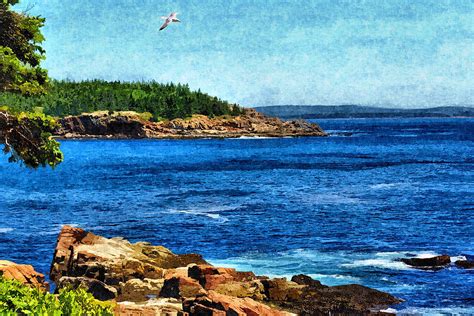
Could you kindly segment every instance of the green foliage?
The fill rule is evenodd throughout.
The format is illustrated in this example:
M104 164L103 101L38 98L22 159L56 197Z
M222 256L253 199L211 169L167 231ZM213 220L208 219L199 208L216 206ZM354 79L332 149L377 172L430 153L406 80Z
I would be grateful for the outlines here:
M72 290L61 290L57 296L37 289L26 286L15 280L7 280L0 276L0 315L18 315L16 314L28 315L113 315L113 304L106 302L102 302L95 300L91 294L82 289Z
M39 29L44 25L45 20L40 17L34 17L13 11L11 6L19 2L15 0L1 0L0 5L0 93L11 93L19 98L25 98L35 95L41 95L45 93L47 85L47 72L39 66L44 57L44 51L39 44L45 40ZM10 162L23 161L26 166L35 168L39 166L55 166L63 160L63 155L59 149L59 143L52 138L52 132L56 126L56 122L50 117L44 114L40 103L28 109L32 113L26 113L7 103L0 103L0 143L4 144L4 152L12 154L9 158Z
M52 81L47 94L38 96L28 97L11 93L0 93L0 104L6 104L17 111L32 111L35 107L42 106L45 114L56 116L78 115L85 112L106 111L112 112L121 111L135 111L141 113L150 113L155 121L169 119L190 117L194 114L203 114L211 117L225 115L240 115L243 110L238 106L208 95L199 91L191 91L187 85L176 84L161 84L154 82L109 82L97 80L80 82L58 81Z
M5 112L0 112L0 134L2 137L2 141L5 145L4 152L11 154L9 158L9 162L23 162L26 166L34 168L41 166L47 166L54 167L63 160L63 155L60 149L60 144L52 138L52 132L57 126L56 120L40 112L22 112L15 115Z
M24 95L35 95L44 93L47 82L47 72L40 67L40 63L44 58L44 51L39 44L43 42L44 38L40 31L45 22L44 18L31 16L13 11L10 6L15 4L19 1L5 0L0 1L0 91L9 91L22 93Z

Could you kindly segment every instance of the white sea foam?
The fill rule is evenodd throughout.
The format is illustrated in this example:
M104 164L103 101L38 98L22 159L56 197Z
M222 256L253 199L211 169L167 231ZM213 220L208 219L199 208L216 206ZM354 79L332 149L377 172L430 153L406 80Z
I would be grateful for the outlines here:
M421 252L411 251L405 251L403 252L383 252L375 253L375 258L368 258L356 260L354 262L342 264L341 266L346 267L352 268L357 267L373 267L385 269L404 270L413 269L413 268L398 260L405 257L419 258L429 258L441 255L432 251L425 251ZM454 262L458 260L465 260L465 256L453 256L450 261Z
M10 228L6 227L8 228L0 228L0 233L8 233L14 230L14 228Z
M63 223L65 224L61 224L53 225L53 226L51 230L44 230L37 233L40 235L58 235L61 230L63 226L79 227L81 225L74 223Z
M386 269L401 270L405 270L410 268L405 264L404 263L399 261L395 261L390 258L373 258L375 259L371 259L355 260L353 263L343 264L340 266L352 268L353 267L373 267Z
M169 210L168 213L173 213L177 214L177 213L190 215L199 216L203 216L208 217L212 219L218 220L222 223L227 222L228 220L229 219L219 214L218 212L226 211L232 209L230 209L208 208L210 209L189 209L183 210L177 209Z
M378 184L372 185L369 187L372 189L385 189L395 187L400 185L400 183L382 183Z
M426 259L424 258L429 258L441 255L439 254L434 252L428 251L429 252L424 252L416 254L415 257L415 258Z
M276 137L272 137L256 136L241 136L237 138L232 138L235 139L246 139L250 140L255 139L272 139Z
M452 256L451 258L451 262L455 262L461 260L466 260L468 259L464 256Z
M388 308L386 309L380 311L380 312L393 314L397 314L397 310L392 308Z
M340 281L338 280L353 282L360 282L360 278L355 277L347 275L335 274L309 274L307 275L316 280L322 281L323 285L324 284L326 283L323 281L328 281L333 280Z

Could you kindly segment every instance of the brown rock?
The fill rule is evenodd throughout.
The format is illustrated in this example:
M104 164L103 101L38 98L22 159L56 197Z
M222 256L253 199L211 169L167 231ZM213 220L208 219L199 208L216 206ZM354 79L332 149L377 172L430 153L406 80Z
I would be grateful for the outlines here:
M325 286L307 276L300 275L292 278L296 282L286 281L286 279L262 279L261 281L265 288L265 301L286 310L290 310L300 315L320 315L333 314L350 315L367 314L373 310L380 310L394 304L400 303L400 300L386 293L382 292L358 285L349 285L330 287Z
M185 301L182 308L191 315L228 315L270 316L291 315L288 313L274 309L264 304L255 301L249 298L236 298L220 294L210 290L207 296L198 297L195 299Z
M143 303L127 302L121 302L117 304L115 309L114 314L118 316L183 316L185 315L182 310L182 304L181 300L160 298L158 299L153 299Z
M199 295L205 295L206 291L202 287L197 281L191 278L187 277L174 277L165 280L163 287L160 293L160 297L175 298L186 298L195 297Z
M474 261L464 260L457 260L455 263L456 266L460 268L469 269L474 269Z
M17 264L13 262L4 260L0 260L0 275L7 279L13 279L18 281L26 285L40 289L45 291L49 291L49 286L48 282L45 282L44 275L35 271L31 265L27 265Z
M130 279L124 283L120 283L120 295L116 300L120 301L143 302L153 298L158 298L163 287L164 281L163 279Z
M271 301L281 302L298 300L302 296L303 290L308 286L304 285L300 285L294 282L290 282L283 278L275 278L277 279L261 280L261 281L265 289L265 293L268 300Z
M264 301L266 298L265 293L265 289L261 281L257 280L252 280L254 281L238 282L234 281L218 285L214 290L216 292L220 294L241 298L247 298L245 297L251 298L258 301Z
M449 256L447 255L440 255L442 256L438 256L427 258L405 258L401 259L402 262L413 267L421 269L437 269L442 268L450 264L451 260Z
M241 282L244 281L248 281L256 279L256 276L251 272L239 272L234 269L230 268L221 268L215 267L208 265L196 265L189 267L188 273L189 277L199 281L199 282L205 289L209 290L216 289L219 285L224 284L235 281Z
M92 294L96 299L105 301L113 299L117 297L118 291L113 286L109 286L102 282L91 278L81 277L61 277L57 282L57 289L68 288L76 289L78 288L82 288Z
M313 279L310 277L306 275L300 274L301 275L296 275L292 277L291 281L296 283L300 285L306 285L312 288L326 288L327 286L321 284L321 282Z

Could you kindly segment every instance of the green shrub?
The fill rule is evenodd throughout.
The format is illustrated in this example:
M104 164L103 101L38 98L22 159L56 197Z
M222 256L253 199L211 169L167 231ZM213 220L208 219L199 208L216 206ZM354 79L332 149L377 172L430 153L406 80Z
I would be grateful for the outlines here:
M0 315L68 315L113 315L113 303L97 301L91 294L82 289L72 290L61 290L59 294L55 295L33 288L26 286L15 280L7 280L0 276Z

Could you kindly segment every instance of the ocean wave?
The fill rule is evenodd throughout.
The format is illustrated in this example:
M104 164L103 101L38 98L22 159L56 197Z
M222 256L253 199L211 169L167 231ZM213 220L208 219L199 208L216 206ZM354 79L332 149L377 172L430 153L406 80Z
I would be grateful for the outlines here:
M400 270L408 270L413 268L406 264L400 261L399 259L408 257L421 258L428 258L440 255L431 251L417 252L403 251L401 252L378 252L374 254L374 257L370 258L366 258L355 260L351 263L347 263L340 265L343 267L350 268L367 267L371 267L383 269Z
M79 227L80 225L76 223L63 223L65 224L61 224L53 225L52 229L40 231L36 234L43 235L58 235L60 232L63 226Z
M325 280L332 280L332 279L336 280L340 280L352 282L360 282L361 280L360 278L347 275L339 274L309 274L307 275L316 280L322 281L323 285Z
M405 270L410 269L409 266L399 261L395 261L390 258L376 258L374 259L370 259L356 260L352 263L350 263L342 264L341 266L350 268L365 267L371 267L387 269L398 270Z
M168 213L173 214L183 214L197 216L202 216L210 218L216 220L220 221L222 224L230 220L226 217L218 213L221 212L232 210L231 208L210 208L208 209L176 209L168 210Z
M10 228L8 227L6 228L0 228L0 233L8 233L14 230L14 228Z
M414 268L400 261L401 258L429 258L441 255L442 254L432 251L424 251L420 252L412 251L404 251L400 252L379 252L374 254L374 257L370 258L366 258L355 260L351 263L345 263L340 265L343 267L350 268L367 267L371 267L384 269L399 270L405 270L414 269ZM451 262L454 262L458 260L466 260L466 256L462 255L456 256L451 256Z
M382 183L378 184L372 185L369 187L372 189L385 189L395 187L401 185L401 183Z

